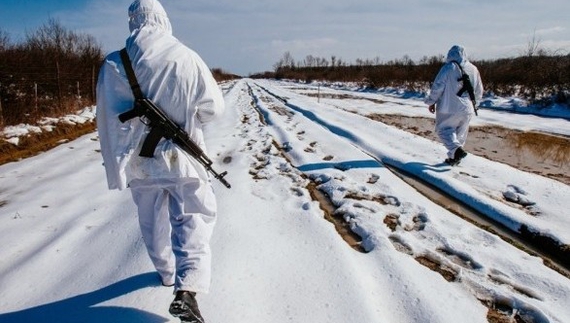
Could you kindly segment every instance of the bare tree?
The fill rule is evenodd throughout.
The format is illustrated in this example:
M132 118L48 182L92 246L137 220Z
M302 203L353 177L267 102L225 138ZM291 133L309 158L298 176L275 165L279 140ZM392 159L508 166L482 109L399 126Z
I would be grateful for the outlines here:
M523 56L533 57L534 56L542 56L546 54L545 50L541 48L541 44L542 40L536 35L536 30L533 34L532 38L528 41L527 45L526 50Z
M278 62L274 64L274 70L277 71L284 68L294 68L295 66L295 62L292 54L288 51L283 54L283 56Z
M10 44L10 39L9 34L5 31L1 29L0 30L0 51L4 51L9 48Z
M285 66L290 68L294 68L295 66L295 61L291 53L290 52L286 52L283 57Z
M326 59L327 58L317 58L317 67L326 67L330 64L329 63Z
M315 57L311 55L307 55L305 59L304 60L304 66L307 67L315 67L316 65L316 59Z

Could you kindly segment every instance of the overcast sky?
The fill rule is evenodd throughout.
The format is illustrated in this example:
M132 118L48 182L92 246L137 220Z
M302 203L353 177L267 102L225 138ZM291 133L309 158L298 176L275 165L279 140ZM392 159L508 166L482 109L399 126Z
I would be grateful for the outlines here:
M379 57L383 62L409 55L414 61L426 56L444 54L454 44L464 45L470 59L491 59L517 56L525 52L534 39L546 50L568 54L570 50L570 0L343 0L280 0L161 0L173 24L173 33L184 43L199 53L210 67L218 67L233 73L243 75L270 70L288 50L298 62L310 55L328 58L335 56L350 64L359 59L372 59ZM0 0L0 29L8 33L13 40L22 39L27 32L34 31L51 18L57 19L68 29L93 35L100 43L105 53L121 48L128 34L127 10L131 0Z

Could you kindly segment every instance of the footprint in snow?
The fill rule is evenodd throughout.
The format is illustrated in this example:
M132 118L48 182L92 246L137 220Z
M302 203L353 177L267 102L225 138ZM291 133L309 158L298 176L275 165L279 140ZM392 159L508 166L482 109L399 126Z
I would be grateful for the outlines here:
M368 183L370 184L374 184L378 181L380 177L376 174L371 174L369 180L368 178Z

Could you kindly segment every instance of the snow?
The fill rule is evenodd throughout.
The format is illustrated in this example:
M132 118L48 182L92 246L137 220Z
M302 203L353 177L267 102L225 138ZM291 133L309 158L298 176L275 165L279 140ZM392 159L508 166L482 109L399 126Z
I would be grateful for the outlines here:
M50 132L59 124L66 124L71 125L82 124L94 119L94 114L96 110L95 106L82 109L75 114L66 115L59 118L46 117L39 120L38 125L22 124L14 126L6 126L0 133L0 138L15 145L18 145L20 137L26 136L32 133Z
M544 265L542 261L448 211L406 184L390 170L397 167L438 187L515 231L524 225L563 244L570 244L569 185L470 154L457 168L440 165L445 152L441 144L366 118L372 112L431 117L420 97L390 91L364 92L348 87L246 79L222 84L228 109L222 118L205 126L209 154L217 171L227 171L231 190L215 182L220 214L213 240L213 276L211 292L197 297L206 322L362 322L487 322L488 304L530 322L570 322L570 280ZM31 158L0 166L0 322L178 322L167 313L173 290L161 286L147 255L138 228L136 210L129 191L107 191L96 132ZM511 113L506 100L493 99L473 122L570 136L569 118ZM310 192L311 185L329 196L335 209L334 216L341 217L362 240L359 252L344 241ZM350 94L348 99L318 98L307 93ZM448 280L419 261L444 269L452 276ZM78 121L93 118L94 108L81 111ZM384 223L393 218L394 232Z

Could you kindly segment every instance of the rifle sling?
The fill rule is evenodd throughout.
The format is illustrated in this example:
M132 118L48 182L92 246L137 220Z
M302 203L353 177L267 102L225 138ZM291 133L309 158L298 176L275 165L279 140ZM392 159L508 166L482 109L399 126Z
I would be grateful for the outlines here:
M143 99L144 97L137 79L133 69L132 64L127 52L126 48L123 48L120 52L121 59L123 63L124 68L135 99Z
M131 89L136 101L144 101L145 98L143 94L133 69L132 64L125 47L120 52L121 59L130 85ZM162 137L162 131L158 128L152 128L143 142L144 143L138 156L152 158L154 155L154 151L158 143ZM127 120L137 115L134 109L123 113L118 117L122 120Z

